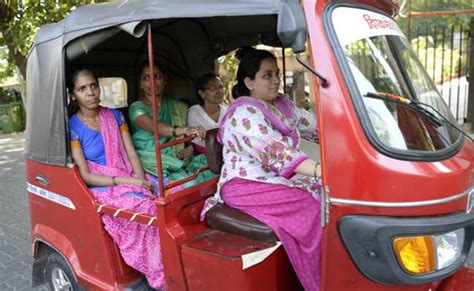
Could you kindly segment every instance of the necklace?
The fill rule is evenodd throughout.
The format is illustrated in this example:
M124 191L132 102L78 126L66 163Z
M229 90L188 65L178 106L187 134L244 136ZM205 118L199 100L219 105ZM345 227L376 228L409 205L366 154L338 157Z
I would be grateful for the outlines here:
M99 119L97 114L95 117L86 117L81 113L79 112L77 115L78 117L84 125L97 131L100 131L100 124Z

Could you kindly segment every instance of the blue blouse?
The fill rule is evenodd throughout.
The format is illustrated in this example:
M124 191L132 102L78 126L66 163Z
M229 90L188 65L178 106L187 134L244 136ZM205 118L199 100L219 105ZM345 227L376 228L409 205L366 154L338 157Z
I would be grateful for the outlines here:
M74 148L82 148L83 153L86 160L97 163L104 166L106 165L105 148L101 132L91 128L84 124L75 113L69 120L71 147ZM128 127L123 115L119 110L112 109L114 116L118 123L121 132L128 131ZM89 187L92 189L98 190L106 192L108 187Z
M81 147L84 154L86 160L97 163L101 165L106 165L105 153L105 148L101 132L91 128L84 124L75 113L69 120L71 144L72 148L76 148ZM117 121L121 131L128 130L127 125L123 116L121 112L117 110L112 110L115 117Z

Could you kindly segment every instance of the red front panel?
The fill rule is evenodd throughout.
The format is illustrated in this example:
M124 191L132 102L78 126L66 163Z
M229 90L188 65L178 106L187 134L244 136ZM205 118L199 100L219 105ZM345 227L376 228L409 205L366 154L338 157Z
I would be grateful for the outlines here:
M329 197L334 198L375 202L413 202L442 199L466 192L472 185L472 181L474 148L471 143L466 142L460 152L448 159L436 162L418 162L397 160L384 155L377 151L368 141L358 119L342 74L338 65L324 25L324 9L328 1L312 1L304 1L304 6L310 41L312 64L319 73L329 80L330 85L326 88L318 87L317 78L313 78L314 87L320 90L315 94L320 126L320 135L321 155L324 177L324 184L329 191ZM428 207L396 208L355 207L335 204L330 208L330 223L324 230L323 245L322 290L426 290L436 287L440 282L415 286L388 286L376 283L367 278L359 271L351 260L341 241L337 227L338 220L344 216L354 214L389 216L420 216L439 215L466 210L467 197L452 202ZM371 1L362 1L369 5Z
M464 267L459 270L459 271L443 281L438 290L443 291L470 291L474 290L474 270Z
M272 247L275 243L265 243L218 231L209 230L196 237L196 238L183 245L182 251L183 263L186 275L189 290L253 290L257 291L264 290L303 290L300 285L282 246L281 246L273 253L262 262L243 270L241 255Z

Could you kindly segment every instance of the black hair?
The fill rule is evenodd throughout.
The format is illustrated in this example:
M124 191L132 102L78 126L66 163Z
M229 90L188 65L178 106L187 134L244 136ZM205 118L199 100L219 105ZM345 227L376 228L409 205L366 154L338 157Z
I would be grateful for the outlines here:
M269 51L256 49L248 46L244 46L239 49L235 54L236 58L240 60L236 78L238 83L233 87L232 92L233 97L237 98L241 96L249 96L250 92L245 84L244 79L248 77L253 80L257 72L259 71L262 61L266 59L272 59L276 61L276 57Z
M200 106L204 104L204 101L202 97L200 96L199 91L201 90L205 90L209 82L214 79L218 79L220 78L219 75L218 75L214 73L206 73L202 75L195 81L195 88L196 94L198 98Z
M68 91L69 94L73 94L73 93L77 79L80 74L84 74L92 76L96 81L98 84L98 80L96 72L92 69L83 67L84 68L77 68L73 70L71 74L67 76L66 81L66 87Z
M81 68L76 68L71 70L72 73L68 74L66 78L66 88L68 93L71 98L70 102L67 106L67 112L69 117L76 113L78 111L79 107L79 106L76 99L72 99L72 97L77 79L80 74L83 74L92 76L99 85L99 83L98 78L96 72L92 69L83 67Z
M139 80L142 73L144 68L149 67L149 61L147 60L143 60L145 61L141 62L138 68L138 78ZM160 63L157 63L154 59L153 63L153 67L155 67L159 68L161 73L165 76L167 76L167 74L163 67Z

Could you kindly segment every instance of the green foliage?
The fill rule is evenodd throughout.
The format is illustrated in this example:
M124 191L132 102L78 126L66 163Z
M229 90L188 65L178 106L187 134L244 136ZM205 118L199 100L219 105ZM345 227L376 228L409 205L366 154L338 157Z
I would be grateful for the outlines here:
M440 44L435 47L433 46L433 42L430 36L421 36L412 40L412 46L418 57L428 73L435 83L440 83L460 74L464 76L468 69L466 60L469 56L467 54L466 46L463 47L462 56L459 48L444 47Z
M14 72L14 67L9 65L8 61L7 63L8 56L8 52L5 46L0 46L0 82L10 76L13 76ZM2 36L0 34L0 43L1 41Z
M471 0L424 0L394 0L402 7L401 15L397 18L397 22L401 29L408 35L408 14L410 11L417 12L456 11L474 9L474 2ZM453 25L458 25L469 26L470 20L473 16L472 14L461 14L457 15L441 16L419 17L412 17L411 31L423 31L428 28L432 28L436 26L442 27L445 26L450 27Z
M439 83L459 74L464 74L468 70L467 65L469 56L467 52L469 38L467 34L470 27L470 22L474 15L466 13L464 14L441 16L411 16L411 27L408 27L409 23L409 18L408 16L410 12L437 12L460 11L474 9L474 1L469 0L396 0L402 7L400 15L397 19L397 23L410 39L413 48L421 62L432 79L437 83ZM461 45L460 39L461 29L464 34ZM451 37L455 38L451 44Z
M19 101L20 98L19 97L18 93L17 93L13 90L5 89L0 87L0 104L7 104L15 101Z
M5 78L13 75L15 65L19 67L22 72L25 64L21 63L27 55L38 29L44 24L56 22L64 18L73 10L77 7L85 4L101 2L107 2L98 0L0 0L0 53L1 59L7 59L7 65L2 67L0 62L0 81ZM9 53L5 56L7 50Z
M219 58L218 57L218 61L220 69L220 73L223 84L226 90L224 90L225 94L224 98L226 103L230 103L233 99L232 94L232 89L235 84L235 79L238 67L239 60L235 57L235 53L232 52Z

